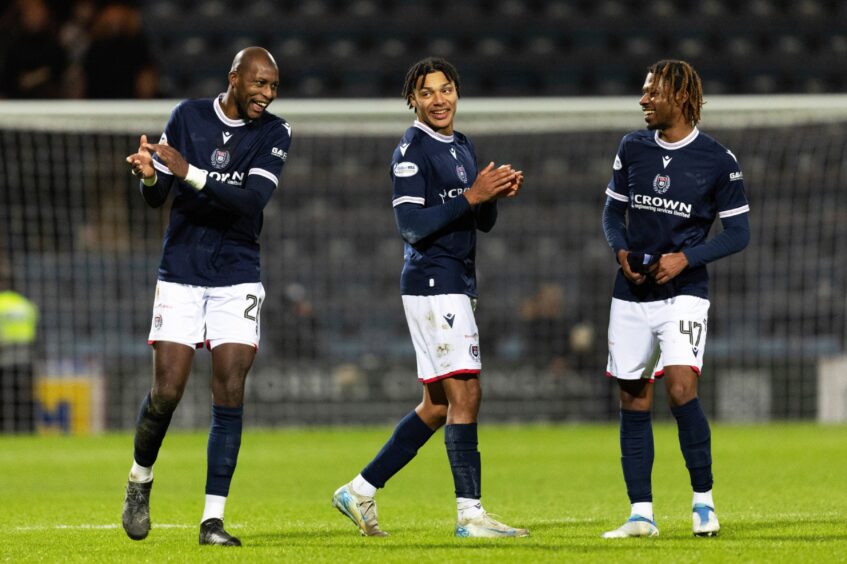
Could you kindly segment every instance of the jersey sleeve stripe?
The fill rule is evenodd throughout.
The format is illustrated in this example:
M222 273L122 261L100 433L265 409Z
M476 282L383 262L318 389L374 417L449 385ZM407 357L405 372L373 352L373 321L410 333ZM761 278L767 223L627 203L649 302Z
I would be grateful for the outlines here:
M174 174L166 166L157 160L153 159L152 164L155 170L164 174L169 175Z
M629 202L629 197L618 193L613 191L611 188L607 188L605 194L615 200L623 202Z
M718 214L720 218L725 218L734 216L749 212L749 205L745 205L740 207L729 210L722 211Z
M255 174L263 177L271 181L276 186L278 186L278 177L271 173L266 170L259 168L251 168L248 172L248 176Z
M425 205L425 198L421 197L406 196L402 196L393 200L393 207L397 207L399 205L406 203L412 203L421 205Z

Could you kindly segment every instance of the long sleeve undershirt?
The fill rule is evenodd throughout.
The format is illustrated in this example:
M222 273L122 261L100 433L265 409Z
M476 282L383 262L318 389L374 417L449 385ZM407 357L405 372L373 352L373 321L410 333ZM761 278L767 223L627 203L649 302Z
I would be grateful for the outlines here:
M423 207L413 204L405 203L394 207L395 217L399 231L403 239L410 244L415 244L430 235L435 233L470 211L471 207L465 197L456 197L442 205L430 207Z
M272 195L274 187L258 178L251 183L249 176L245 188L236 187L208 177L202 190L212 198L222 208L242 216L252 217L262 211ZM164 204L172 186L177 179L173 175L159 174L156 184L149 187L140 182L141 193L149 206L156 208Z
M474 210L465 197L457 197L442 205L425 208L412 204L402 204L394 207L396 223L403 239L410 244L415 244L430 235L437 232L473 209L476 221L476 227L484 232L490 231L496 222L497 216L497 207L496 202L480 203Z
M714 237L697 246L682 250L688 261L688 267L701 266L738 252L744 249L750 241L749 213L741 214L721 219L723 231ZM608 198L604 207L602 222L607 241L616 255L619 250L624 249L629 250L626 238L626 217L627 203Z

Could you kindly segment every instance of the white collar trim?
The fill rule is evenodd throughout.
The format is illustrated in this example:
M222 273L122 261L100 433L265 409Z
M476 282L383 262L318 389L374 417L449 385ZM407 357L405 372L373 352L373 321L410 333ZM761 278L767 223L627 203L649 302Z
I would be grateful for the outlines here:
M247 121L240 119L232 119L226 116L221 105L222 98L224 94L223 93L213 100L213 104L214 110L219 120L229 127L238 127L246 125Z
M657 144L661 147L668 150L674 150L682 148L693 142L699 134L699 129L695 126L690 134L684 138L676 142L667 142L660 139L658 129L655 133L654 137Z
M435 131L430 127L422 122L416 119L413 124L413 126L423 131L428 135L434 139L441 142L446 143L452 143L454 140L454 136L441 134Z

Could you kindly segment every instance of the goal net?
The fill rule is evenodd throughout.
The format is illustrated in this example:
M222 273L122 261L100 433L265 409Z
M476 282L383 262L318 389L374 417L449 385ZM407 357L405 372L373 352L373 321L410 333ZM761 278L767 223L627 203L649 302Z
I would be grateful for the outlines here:
M13 431L23 402L32 401L39 429L79 432L132 427L139 403L152 381L151 351L146 343L160 251L169 208L147 208L123 159L137 148L139 134L157 138L175 101L149 102L5 102L0 105L0 280L38 307L38 332L32 348L30 400L15 371L22 362L5 354L0 388L1 430ZM294 139L280 186L266 208L262 242L263 280L268 294L262 310L262 347L247 382L246 415L253 424L365 423L393 421L420 398L414 358L398 294L403 245L394 227L388 165L393 148L413 117L400 100L294 101L279 99L271 109L292 122ZM478 262L480 298L478 314L484 363L482 417L487 420L607 420L617 416L616 387L604 377L609 300L616 265L599 223L619 137L642 126L636 99L461 100L455 127L473 137L481 161L509 162L526 172L526 185L519 198L502 203L497 227L479 237ZM744 252L710 265L712 305L701 395L708 411L721 420L816 417L820 364L845 355L847 294L847 98L840 96L725 97L706 100L701 127L731 149L741 162L751 207L752 242ZM190 384L173 423L197 428L209 422L209 354L198 350Z

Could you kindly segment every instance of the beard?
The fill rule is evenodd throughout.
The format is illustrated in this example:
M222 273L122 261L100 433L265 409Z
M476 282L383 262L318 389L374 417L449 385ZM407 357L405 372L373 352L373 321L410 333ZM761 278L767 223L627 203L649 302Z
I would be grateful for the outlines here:
M647 122L647 129L651 131L660 130L660 131L666 129L670 127L669 123L665 121L654 120L652 123Z

